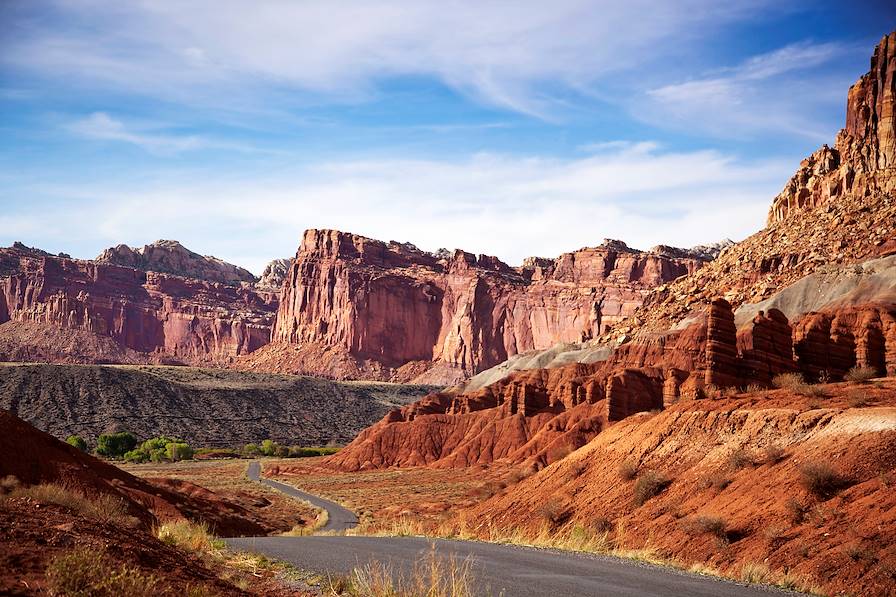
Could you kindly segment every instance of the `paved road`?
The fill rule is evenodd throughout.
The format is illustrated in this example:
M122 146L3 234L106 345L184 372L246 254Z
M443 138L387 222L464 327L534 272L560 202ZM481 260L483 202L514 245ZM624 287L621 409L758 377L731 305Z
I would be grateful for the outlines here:
M249 479L269 486L289 495L306 501L317 507L327 511L329 517L327 523L318 530L323 531L343 531L357 526L359 520L355 514L337 503L324 499L318 496L301 491L289 485L260 477L261 467L259 461L254 461L249 464L247 472Z
M256 552L291 563L305 570L347 573L357 566L376 561L406 572L412 570L414 561L427 553L433 544L438 553L445 556L454 555L459 560L470 558L473 573L476 578L477 594L510 597L562 596L569 597L718 597L722 596L749 597L784 595L789 593L763 587L752 587L610 557L485 543L408 537L309 536L305 537L268 537L227 539L227 543L237 549Z

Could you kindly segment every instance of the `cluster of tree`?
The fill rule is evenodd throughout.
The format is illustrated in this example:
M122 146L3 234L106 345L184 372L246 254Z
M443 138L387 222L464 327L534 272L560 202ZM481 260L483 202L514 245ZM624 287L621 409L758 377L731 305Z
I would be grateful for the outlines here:
M125 461L134 463L170 461L174 462L193 459L194 451L190 445L176 438L160 436L145 441L135 448L126 452L123 456Z
M268 438L259 444L255 443L246 444L238 453L219 449L203 449L195 450L187 443L177 438L162 436L149 439L140 443L135 435L127 431L118 433L102 434L97 438L95 454L109 458L122 458L127 461L136 463L149 462L177 461L193 459L196 454L222 454L226 457L262 457L297 458L329 455L339 451L338 447L315 447L285 446ZM88 452L88 443L78 435L71 435L65 440L71 445L83 451Z
M319 456L328 455L337 452L340 448L332 447L315 447L287 446L282 445L270 439L266 439L259 444L251 443L244 446L241 451L244 457L254 457L263 456L285 458L293 458Z

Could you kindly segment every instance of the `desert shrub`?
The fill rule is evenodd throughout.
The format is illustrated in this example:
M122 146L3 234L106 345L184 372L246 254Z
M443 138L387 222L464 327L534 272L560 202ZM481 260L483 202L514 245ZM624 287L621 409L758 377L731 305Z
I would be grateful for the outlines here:
M114 565L104 552L85 548L78 548L55 557L49 564L46 575L47 586L51 595L64 595L70 597L117 597L123 595L138 597L154 597L160 592L159 579L143 573L138 569Z
M539 507L538 512L542 519L546 522L553 524L559 523L563 518L565 514L565 509L560 501L554 498L546 501Z
M641 473L638 477L635 483L633 501L636 506L641 506L650 499L658 495L663 491L671 484L671 480L664 475L655 471L649 470Z
M845 480L828 464L824 462L808 462L799 467L800 477L800 481L804 488L816 497L823 499L828 499L834 495L846 485Z
M866 406L873 402L864 389L854 388L847 393L847 402L851 408L858 408Z
M786 452L780 444L772 443L765 448L765 462L772 464L778 463L786 458Z
M805 519L806 515L810 508L795 498L790 497L785 504L785 508L788 516L788 520L793 524L801 524Z
M714 384L706 384L703 388L703 394L706 398L713 399L718 399L721 395L721 389Z
M602 534L611 532L614 527L613 523L608 519L604 517L600 517L595 520L593 526L594 530L598 533Z
M772 383L776 388L791 389L795 389L802 386L806 383L801 373L792 372L790 373L784 373L773 376Z
M620 478L626 481L631 481L638 475L638 465L633 459L627 458L620 465L618 470Z
M241 454L236 451L229 449L207 448L197 448L194 453L194 458L199 459L236 459L241 457Z
M134 449L137 445L137 439L130 431L110 434L102 434L98 437L96 451L98 455L114 458L120 458L127 452Z
M123 458L126 462L133 463L144 463L149 461L149 457L147 453L141 450L138 449L129 451L124 454Z
M87 452L88 448L87 444L85 440L79 436L75 435L71 435L66 438L66 443L82 451Z
M14 491L20 486L20 482L18 478L13 475L8 475L0 478L0 495L4 495Z
M751 451L744 447L740 447L730 454L728 461L729 465L732 470L739 470L754 464L754 457Z
M718 471L705 477L701 481L700 486L704 489L712 488L720 491L726 489L732 482L731 477L723 471Z
M848 371L844 377L845 381L864 383L878 376L878 372L872 367L853 367Z
M727 525L724 519L720 517L704 515L699 515L682 521L682 527L687 533L692 535L701 534L710 534L724 540L726 536L726 531Z
M766 389L763 385L753 383L755 384L750 384L745 387L744 390L745 393L753 393L760 392L766 390Z

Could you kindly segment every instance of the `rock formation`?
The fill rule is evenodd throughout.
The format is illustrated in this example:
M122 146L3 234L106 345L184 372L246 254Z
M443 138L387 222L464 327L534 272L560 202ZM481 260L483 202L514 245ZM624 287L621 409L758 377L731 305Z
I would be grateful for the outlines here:
M267 264L262 274L256 283L257 288L268 290L279 293L286 279L292 264L292 259L275 259Z
M127 245L121 244L103 251L94 261L98 263L114 264L140 270L172 274L178 276L237 286L242 282L254 283L256 279L254 275L244 269L212 256L202 256L186 248L177 241L171 240L159 240L138 249L133 249Z
M869 72L850 88L847 100L846 126L838 134L834 149L825 145L802 162L798 171L772 203L768 218L769 225L782 221L792 214L821 205L849 194L861 195L896 190L896 122L894 118L894 104L896 96L896 31L884 37L874 51Z
M408 244L386 243L337 231L307 230L285 283L271 346L252 358L261 369L282 366L284 347L294 347L292 368L318 374L328 361L314 355L335 352L359 365L347 375L392 376L402 367L406 376L430 370L434 380L451 383L529 350L547 348L557 343L588 341L631 314L651 288L695 271L706 262L705 256L636 251L619 241L607 241L599 247L582 249L555 259L532 258L516 269L493 257L457 251L450 255L426 253ZM326 370L337 377L347 372Z
M163 362L197 364L225 363L237 356L251 352L268 342L277 306L277 294L254 290L250 285L236 286L138 269L107 263L52 257L17 248L0 249L0 332L7 322L22 332L2 358L16 358L17 353L41 360L70 361L70 355L33 349L44 335L44 331L63 330L111 340L131 353L126 361ZM94 355L78 355L77 362L116 362L114 356L100 352Z

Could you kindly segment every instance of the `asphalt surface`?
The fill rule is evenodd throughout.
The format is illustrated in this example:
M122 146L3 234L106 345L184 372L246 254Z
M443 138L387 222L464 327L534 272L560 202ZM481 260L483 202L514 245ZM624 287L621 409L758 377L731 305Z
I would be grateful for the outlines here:
M413 563L434 548L439 555L447 557L453 556L460 562L469 558L478 594L511 597L559 596L570 597L718 597L722 596L745 597L784 595L789 593L765 587L749 586L610 557L487 543L408 537L309 536L305 537L268 537L227 539L227 543L233 548L258 553L291 563L302 569L320 572L348 573L354 568L375 561L407 574L413 570Z
M357 567L375 561L391 567L395 572L407 575L413 572L414 564L434 549L440 557L453 558L458 562L469 560L478 594L509 597L563 596L568 597L751 597L792 594L768 587L746 586L732 582L606 556L479 542L410 537L308 536L304 537L249 537L225 539L230 547L240 550L254 552L291 563L304 570L345 574ZM260 476L261 464L253 460L246 471L249 478L327 510L330 519L321 531L341 531L357 526L358 520L354 513L336 503Z
M306 501L317 507L327 511L329 517L327 523L317 530L322 531L345 531L358 525L358 517L352 512L339 504L312 494L307 493L285 484L261 477L261 467L259 461L254 461L249 464L247 475L250 480L256 481L276 489L286 494Z

